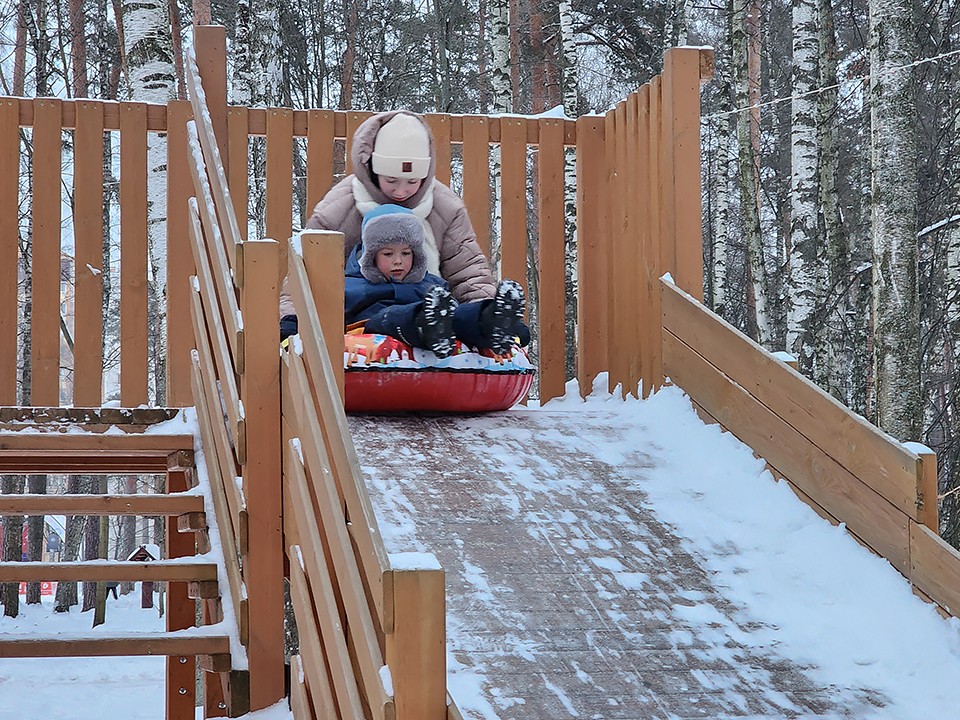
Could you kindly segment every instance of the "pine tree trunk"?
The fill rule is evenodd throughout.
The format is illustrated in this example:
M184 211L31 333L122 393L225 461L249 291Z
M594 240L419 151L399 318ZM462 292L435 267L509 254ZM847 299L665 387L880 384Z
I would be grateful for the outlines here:
M793 0L793 86L791 144L792 149L791 198L791 249L789 259L789 288L787 312L786 348L797 360L800 371L807 376L812 376L816 338L820 317L822 283L820 279L822 256L818 232L818 192L817 99L812 93L818 78L818 50L816 0Z
M356 5L356 0L344 0L345 46L342 65L341 92L339 108L343 110L351 109L353 105L353 94L358 22L358 15Z
M63 552L61 558L61 562L73 562L77 560L82 542L83 534L86 518L79 516L67 516L64 535ZM78 603L77 583L73 581L62 581L57 584L55 612L67 612ZM66 493L71 494L79 493L85 484L85 477L72 475L67 478Z
M27 520L28 559L33 562L43 562L43 546L45 523L45 516L29 516ZM28 491L32 494L47 494L47 475L29 475L28 480ZM41 582L36 582L27 582L26 604L41 604Z
M3 518L2 545L2 561L7 562L19 562L23 560L22 540L24 520L23 516L14 516L8 515ZM15 582L2 584L2 601L4 605L4 615L10 617L17 617L19 613L19 584ZM0 494L23 494L25 485L25 476L19 475L2 475L0 479Z
M69 0L70 38L72 73L71 73L73 92L73 97L84 98L88 96L88 83L85 29L86 17L83 0Z
M899 440L914 440L920 437L922 420L917 252L917 117L913 70L898 70L917 59L913 5L906 0L870 0L870 64L872 209L873 260L874 358L878 425Z

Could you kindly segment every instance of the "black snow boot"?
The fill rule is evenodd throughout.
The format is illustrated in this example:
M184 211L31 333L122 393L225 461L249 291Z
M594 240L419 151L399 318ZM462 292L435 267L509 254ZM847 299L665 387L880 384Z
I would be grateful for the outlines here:
M428 292L415 318L415 323L424 347L430 350L440 358L445 358L452 354L454 347L453 314L458 303L444 287L436 286Z
M481 312L480 321L480 329L482 333L490 342L490 348L497 354L505 354L509 352L514 343L518 332L517 328L523 320L525 305L525 297L522 287L514 280L503 280L498 284L494 300L488 303Z

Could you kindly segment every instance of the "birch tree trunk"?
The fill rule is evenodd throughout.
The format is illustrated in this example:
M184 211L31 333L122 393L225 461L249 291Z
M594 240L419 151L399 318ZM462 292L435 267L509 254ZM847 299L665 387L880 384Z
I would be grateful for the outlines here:
M772 337L771 318L765 254L760 225L759 204L759 158L756 148L759 144L759 110L743 110L752 106L758 90L758 79L751 71L755 64L756 52L755 43L751 35L758 33L757 19L760 13L753 0L745 3L730 1L729 5L732 21L733 72L737 112L738 176L749 271L748 305L752 303L752 311L748 311L746 321L748 333L761 344L767 345Z
M510 62L510 21L508 0L488 0L488 8L490 8L491 24L490 40L491 58L490 86L494 113L507 113L512 111L511 95Z
M879 426L900 440L918 439L922 428L918 283L917 270L917 113L912 69L894 70L916 61L916 32L912 4L907 0L870 0L870 61L873 276L874 346L877 419Z
M793 0L793 88L791 142L792 151L791 196L791 249L789 259L789 287L787 310L786 348L797 360L800 371L807 376L812 375L822 285L820 277L822 265L820 244L818 238L818 186L817 99L812 93L818 76L817 62L818 48L816 0Z

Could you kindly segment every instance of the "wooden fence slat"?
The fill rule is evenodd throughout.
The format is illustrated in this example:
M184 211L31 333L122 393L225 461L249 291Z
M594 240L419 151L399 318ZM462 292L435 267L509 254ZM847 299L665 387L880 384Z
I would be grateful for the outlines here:
M310 110L308 116L307 157L306 208L304 225L312 213L312 209L333 185L334 151L334 112L324 110Z
M223 325L217 302L217 295L207 254L205 240L200 223L198 206L195 198L189 198L188 205L189 239L195 261L196 277L200 293L204 299L202 313L198 321L204 322L211 338L210 346L203 345L202 351L211 353L223 400L224 409L229 420L237 462L243 464L247 456L246 421L243 413L236 373L228 351L227 335ZM191 312L191 302L188 295L188 312ZM198 341L202 334L197 334Z
M513 279L527 289L527 243L526 152L526 120L522 118L504 117L500 119L501 131L501 218L500 241L500 278Z
M628 266L619 259L625 239L620 229L623 217L624 192L620 179L622 175L619 163L621 159L618 144L616 107L607 111L604 117L604 141L606 171L605 175L608 207L604 228L610 250L607 255L606 275L610 285L607 297L608 329L607 348L609 383L612 392L619 383L623 391L630 391L625 381L628 349L621 341L628 308L621 300L626 291L624 284Z
M12 406L18 404L17 390L18 323L19 220L17 212L5 212L0 217L0 405ZM19 121L19 103L16 99L5 98L0 101L0 207L15 208L19 207L18 198L20 150Z
M921 474L919 457L854 414L807 379L786 367L744 335L667 282L662 280L663 326L705 358L854 475L870 482L874 490L914 520L921 519L917 504Z
M342 272L336 271L340 268L344 242L342 233L329 231L308 230L300 233L300 248L308 279L318 311L321 312L320 321L337 386L341 403L344 395L343 341L342 337L344 320L344 277ZM311 332L309 328L305 328L302 333L307 334ZM336 269L332 274L330 268Z
M342 404L339 399L334 370L327 352L318 312L307 276L303 258L292 251L289 256L289 285L300 322L300 335L307 366L317 394L316 400L319 411L320 427L327 444L327 453L332 462L335 480L343 496L351 526L351 535L356 543L361 558L376 558L376 562L363 564L365 587L383 632L389 632L392 625L392 616L384 598L383 571L390 566L365 484Z
M654 226L656 221L651 210L651 197L655 164L650 145L650 97L651 87L648 82L637 91L637 131L636 145L638 172L636 201L640 218L640 266L639 301L646 308L642 323L638 324L637 335L640 357L640 396L647 397L655 386L659 386L662 373L660 359L661 336L659 279L660 273L659 251L654 244L658 235Z
M93 561L55 562L0 562L0 582L25 582L54 580L67 581L82 581L105 580L132 581L146 580L180 582L192 580L203 581L215 581L217 577L217 567L215 563L186 562L171 560L160 560L148 562L97 560Z
M291 676L290 707L294 720L314 720L318 717L334 717L335 709L331 701L328 707L323 710L326 714L319 714L314 711L311 699L311 694L306 685L306 673L300 655L293 655L290 660Z
M43 98L36 100L33 137L33 191L31 259L32 315L30 320L31 340L31 382L30 405L60 405L60 338L61 330L60 297L62 277L61 266L61 145L60 100Z
M676 285L699 300L703 301L703 260L701 216L700 157L700 49L674 47L665 52L662 77L664 173L662 179L665 195L666 236L673 247L673 265L667 269L674 275Z
M206 465L210 483L212 500L221 530L219 534L225 560L225 569L228 580L230 602L239 630L240 642L246 647L249 643L249 611L239 561L239 554L235 535L223 524L232 517L225 491L225 481L235 484L233 476L223 476L218 462L214 461ZM213 417L202 378L203 372L198 352L194 350L191 354L191 386L197 409L197 414L202 446L206 448L212 448L216 446L213 429L210 424Z
M639 94L635 92L629 95L625 104L624 156L627 169L625 179L626 207L628 222L622 261L627 264L629 276L625 283L626 320L621 328L623 344L629 348L625 373L626 391L641 397L638 385L642 377L642 357L640 348L642 341L642 327L654 321L659 324L659 314L654 318L650 313L650 307L643 302L643 224L647 217L642 212L639 200L642 185L641 178L648 170L640 164L640 151Z
M278 242L280 257L278 284L282 284L287 265L286 256L288 241L292 234L293 179L293 143L292 110L272 108L268 110L267 125L266 170L266 237Z
M660 77L656 75L648 85L647 100L648 111L645 118L648 135L647 143L649 167L648 179L649 197L647 208L648 243L645 247L649 271L648 296L652 320L648 325L648 336L644 346L650 348L651 354L649 366L644 364L644 397L660 388L663 381L661 326L657 319L660 315L660 296L659 279L668 267L664 257L663 228L661 194L661 178L662 156L660 149L661 118ZM641 113L641 128L644 123L644 117Z
M73 405L83 407L99 407L102 403L103 286L102 282L103 238L103 103L86 100L76 105L76 127L74 141L74 208L75 252L74 274L76 293L75 299L73 364L74 372ZM177 342L171 336L167 342Z
M541 403L565 394L565 357L566 351L565 330L565 281L564 149L562 121L553 119L541 119L538 156L539 184L539 314L539 386Z
M285 468L290 470L290 490L293 512L297 522L297 533L300 539L300 552L290 559L290 580L297 598L296 604L298 627L300 616L307 615L308 624L315 614L330 667L334 690L341 715L349 717L363 717L363 709L360 703L360 693L347 646L346 629L341 625L333 582L324 557L324 544L321 538L305 468L292 443L286 446ZM373 701L372 693L367 694L375 717L382 716L383 706ZM330 546L331 555L346 549Z
M223 485L229 512L230 531L236 537L240 552L244 553L248 543L248 538L244 529L246 525L241 519L246 512L246 504L244 496L236 481L236 467L225 426L219 420L222 416L220 409L220 401L213 363L210 357L210 350L207 332L203 324L203 313L200 293L194 292L190 296L193 322L201 373L200 378L209 406L218 413L212 417L215 421L211 428L211 437L214 444L206 447L210 460L210 464L216 464L224 481ZM226 521L220 517L221 528Z
M908 517L817 447L670 332L664 331L664 366L669 377L688 392L710 415L835 517L844 521L849 529L882 556L888 559L902 574L907 575L909 563Z
M481 116L465 116L462 121L463 133L462 155L463 159L463 198L480 247L487 257L491 258L490 235L490 178L489 155L489 125L488 118Z
M338 591L341 598L359 667L360 680L372 705L382 708L389 703L382 691L378 673L383 663L377 628L363 588L361 568L374 558L355 557L342 510L344 504L337 492L329 457L326 452L317 414L302 358L295 353L286 353L284 359L290 369L291 391L297 423L293 431L300 438L303 461L309 475L309 483L298 496L294 496L295 512L312 508L312 517L298 515L298 531L302 539L322 557L322 548L326 546L332 559ZM317 525L323 530L325 542L321 539ZM308 562L315 553L308 553Z
M605 161L603 119L595 116L581 116L577 121L577 224L578 262L578 303L577 332L578 376L581 395L586 396L591 392L593 379L607 368L606 352L608 341L607 302L608 284L606 274L607 266L605 236L605 202L604 193Z
M345 174L350 175L353 171L353 166L351 157L353 136L359 126L367 119L373 115L373 113L356 111L349 111L346 115L345 161Z
M167 303L166 322L167 326L166 405L176 407L192 405L189 382L191 337L182 329L189 326L189 297L190 277L194 272L193 255L189 248L189 225L187 200L192 187L187 156L187 141L186 124L192 114L190 103L175 100L168 103L167 162L167 187L166 252L167 270L166 291Z
M121 108L120 153L120 332L121 341L120 362L121 405L135 407L148 401L147 307L147 169L146 106L142 103L124 103Z
M238 234L241 242L248 238L248 202L249 184L248 171L249 141L247 130L249 111L246 107L229 107L227 116L229 169L228 183L230 195L238 225Z
M195 713L196 701L196 658L191 655L167 656L165 677L166 693L165 712L168 720L179 720ZM166 591L166 631L171 632L196 626L196 604L189 596L189 582L169 582ZM196 555L196 534L178 532L178 517L166 517L165 521L166 529L166 556L171 559ZM189 489L186 471L181 468L168 470L166 477L166 493L182 493ZM207 579L217 582L217 566L211 563L213 577ZM186 565L195 564L187 561Z
M451 119L448 114L430 113L423 116L431 130L434 139L435 165L435 178L449 187L451 174Z
M249 648L251 709L263 709L284 697L284 625L281 459L280 435L279 344L279 324L277 320L279 297L279 243L269 240L254 240L244 243L243 257L245 282L241 294L241 309L248 340L245 368L241 377L241 392L248 435L257 441L249 446L243 470L243 490L249 516L249 540L244 560L244 575L257 580L247 585L251 619Z
M243 373L245 365L244 352L244 328L239 319L240 314L236 291L229 267L229 263L221 236L220 225L210 213L213 203L208 177L202 156L195 123L192 121L187 124L188 134L189 162L199 213L203 228L203 236L206 240L206 253L209 258L212 273L217 289L218 302L237 374ZM194 254L195 265L199 265L199 258Z
M291 548L290 569L291 597L300 636L300 651L305 661L303 667L308 686L313 697L317 700L318 710L317 718L364 718L362 708L357 707L352 714L349 705L356 693L355 682L352 695L345 689L331 687L329 674L334 676L334 684L338 679L349 688L349 683L344 681L336 660L329 662L325 654L326 646L321 640L321 628L316 616L316 609L311 600L310 593L302 564L303 555L295 545ZM337 713L336 708L339 703L345 703L344 714ZM355 702L359 706L359 697Z
M910 522L910 581L935 601L944 606L953 616L960 612L960 553L928 528L918 523Z

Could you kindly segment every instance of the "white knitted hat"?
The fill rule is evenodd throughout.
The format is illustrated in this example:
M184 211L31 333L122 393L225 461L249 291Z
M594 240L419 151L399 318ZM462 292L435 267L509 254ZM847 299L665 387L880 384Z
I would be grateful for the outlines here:
M406 179L425 179L429 173L430 161L429 137L421 121L411 115L399 113L382 126L376 136L371 160L372 170L378 175Z

